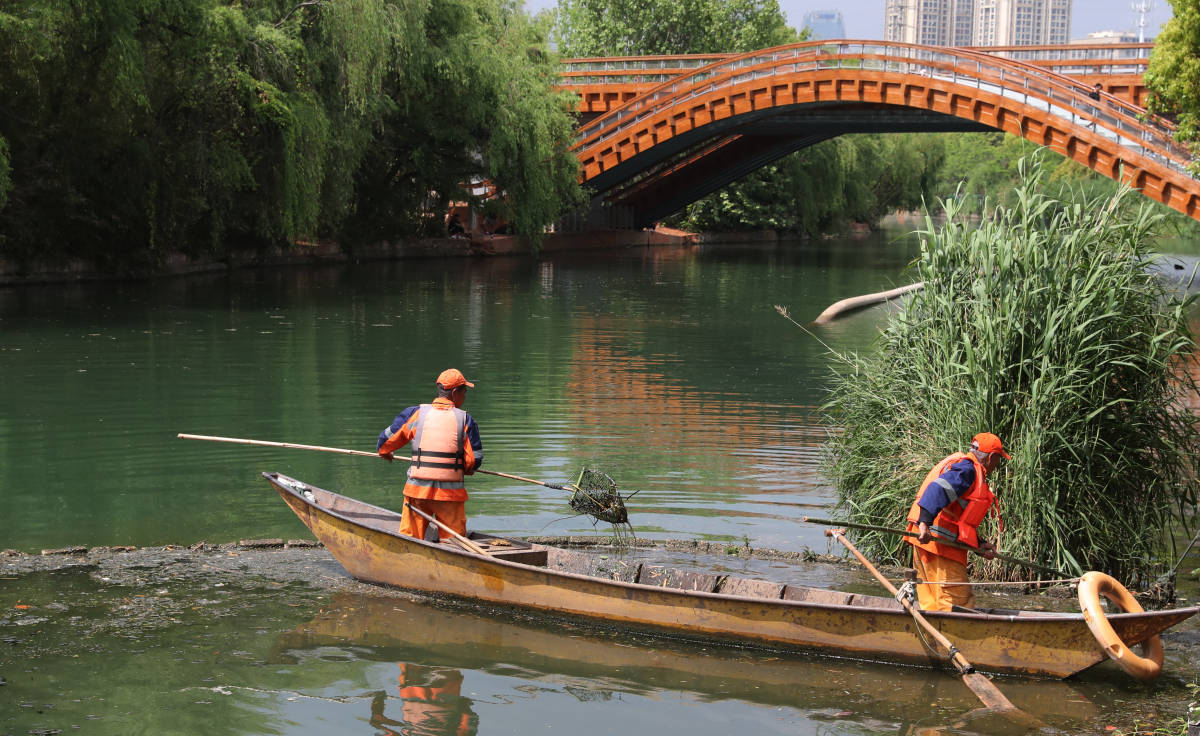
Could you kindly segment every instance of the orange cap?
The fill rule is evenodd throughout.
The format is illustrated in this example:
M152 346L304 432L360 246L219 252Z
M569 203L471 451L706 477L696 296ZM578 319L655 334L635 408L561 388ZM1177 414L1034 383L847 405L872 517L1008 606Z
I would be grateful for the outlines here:
M452 368L444 371L437 378L436 383L444 389L449 390L462 385L469 387L474 388L475 384L467 380L458 369Z
M973 439L972 448L981 452L990 453L997 452L1007 459L1011 459L1010 455L1004 451L1001 440L993 433L978 433Z

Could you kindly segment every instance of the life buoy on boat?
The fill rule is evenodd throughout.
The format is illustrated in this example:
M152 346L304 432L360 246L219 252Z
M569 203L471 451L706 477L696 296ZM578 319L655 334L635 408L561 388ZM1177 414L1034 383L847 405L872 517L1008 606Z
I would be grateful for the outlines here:
M1161 674L1163 663L1163 652L1161 642L1157 634L1144 641L1144 656L1137 655L1121 640L1106 617L1100 599L1101 594L1117 605L1125 612L1139 613L1144 610L1131 593L1113 577L1100 572L1091 571L1084 574L1078 585L1078 596L1084 618L1091 632L1108 656L1115 661L1127 673L1140 680L1150 680Z

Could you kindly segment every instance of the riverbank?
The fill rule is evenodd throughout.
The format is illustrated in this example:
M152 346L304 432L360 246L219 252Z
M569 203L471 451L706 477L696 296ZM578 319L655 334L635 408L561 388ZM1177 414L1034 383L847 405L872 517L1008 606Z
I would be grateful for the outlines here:
M511 235L479 235L471 237L450 237L378 242L367 246L350 247L334 242L299 241L290 246L242 250L219 256L193 256L180 252L167 253L161 266L113 269L98 259L50 260L21 264L0 257L0 285L94 281L226 272L240 269L391 260L499 256L527 256L536 252L529 240ZM698 234L667 228L640 230L617 230L546 234L536 251L542 253L613 249L650 246L681 246L701 242Z
M474 235L378 242L368 245L351 247L330 241L298 241L289 247L271 247L241 250L217 256L194 256L180 252L169 252L158 266L114 267L99 259L48 260L22 263L0 258L0 286L29 284L82 282L228 272L243 269L414 259L502 257L657 246L684 246L702 244L731 244L760 245L805 238L799 234L770 230L718 233L698 233L661 226L651 229L547 233L536 249L527 239L512 235ZM868 226L856 222L844 237L858 240L872 233Z

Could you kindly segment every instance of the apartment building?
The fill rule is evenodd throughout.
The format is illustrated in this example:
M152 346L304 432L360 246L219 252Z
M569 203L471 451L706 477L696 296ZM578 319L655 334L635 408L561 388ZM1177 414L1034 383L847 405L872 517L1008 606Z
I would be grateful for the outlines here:
M1062 44L1069 41L1072 0L885 0L884 35L886 40L929 45L973 46Z

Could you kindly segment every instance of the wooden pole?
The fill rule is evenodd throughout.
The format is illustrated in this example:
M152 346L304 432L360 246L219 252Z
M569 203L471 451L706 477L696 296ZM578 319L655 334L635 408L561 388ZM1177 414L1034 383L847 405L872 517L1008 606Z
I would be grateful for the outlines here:
M178 433L178 438L270 447L275 447L325 452L357 456L381 458L378 453L323 446L236 438ZM502 472L477 469L476 473L486 474L539 485L554 489L573 492L579 489L574 486L559 485ZM412 457L392 456L394 460L414 462Z
M440 529L448 533L460 542L470 551L483 556L492 556L487 551L466 537L460 534L436 518L416 508L406 501L405 506L413 513L436 525Z
M971 664L952 643L919 612L906 597L898 595L897 589L845 538L843 529L826 530L825 535L834 537L854 555L881 584L893 594L910 614L918 625L928 633L943 647L949 652L951 661L962 677L963 681L989 709L1000 711L1019 711L990 680L981 674L976 672Z
M878 526L814 517L802 516L800 520L810 523L872 531L900 536L917 537L920 535L910 531L894 529L889 527ZM1037 571L1051 573L1061 578L1075 577L1059 570L996 552L995 558L1020 566ZM939 544L967 550L978 551L973 547L959 542L940 539L935 535L934 540Z

